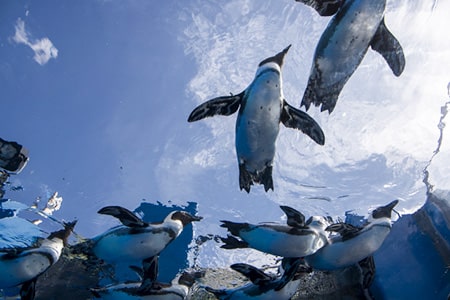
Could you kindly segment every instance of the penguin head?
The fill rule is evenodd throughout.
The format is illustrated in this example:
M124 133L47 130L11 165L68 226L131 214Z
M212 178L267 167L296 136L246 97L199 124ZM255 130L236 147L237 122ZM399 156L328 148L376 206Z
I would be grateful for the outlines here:
M178 279L178 284L184 285L188 287L192 287L196 280L201 278L205 276L205 271L197 271L193 272L183 272L181 275Z
M177 220L181 222L184 227L194 221L199 221L203 218L201 217L192 215L187 212L183 211L174 211L168 215L166 219L177 221Z
M377 208L372 212L372 216L374 219L383 218L391 218L391 213L394 207L398 204L399 200L395 200L386 205Z
M284 60L284 58L291 46L292 45L288 45L287 47L277 54L276 55L265 59L259 63L258 67L261 67L266 64L270 63L274 63L278 65L280 69L282 67Z
M370 223L384 223L388 222L390 226L391 220L391 215L392 211L394 208L399 202L399 200L395 200L384 206L379 207L374 210L373 210L368 219L369 224Z
M67 223L64 223L64 229L57 231L51 233L48 237L49 241L50 240L54 238L58 238L62 240L65 247L67 244L67 240L74 228L77 222L77 220L75 220L75 221Z

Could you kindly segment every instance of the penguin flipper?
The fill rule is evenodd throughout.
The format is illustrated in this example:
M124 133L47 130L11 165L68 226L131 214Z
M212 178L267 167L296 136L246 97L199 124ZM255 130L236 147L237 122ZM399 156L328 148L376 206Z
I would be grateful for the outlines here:
M226 228L231 234L235 236L239 236L241 230L249 230L250 228L250 224L246 223L240 223L223 220L221 220L222 224L221 223L220 227Z
M33 279L22 284L20 291L20 299L23 300L33 300L35 297L35 290L36 278Z
M232 269L240 273L249 279L253 284L257 285L261 285L266 284L274 279L273 278L273 277L267 274L255 267L244 263L237 263L230 266Z
M347 240L355 236L361 229L361 228L352 225L347 223L334 223L336 224L329 225L325 230L339 233L342 237L342 240Z
M240 240L232 236L228 235L226 238L220 237L218 238L225 244L221 246L221 248L226 249L237 249L248 248L248 246L249 246L247 242Z
M188 118L188 122L192 122L216 115L222 115L227 116L234 113L238 110L245 92L241 92L240 94L236 95L218 97L210 100L196 107L191 113Z
M239 182L240 190L244 189L249 194L251 185L253 185L253 178L250 172L245 168L245 164L239 164Z
M321 128L315 120L306 113L297 109L289 104L286 100L284 100L280 120L286 127L301 130L305 134L315 141L318 145L324 145L325 141L325 137L323 132Z
M103 208L98 211L99 215L100 214L110 215L120 220L120 222L124 225L128 227L137 228L147 227L148 225L147 223L143 221L139 218L133 213L127 209L119 206L108 206Z
M305 216L300 212L288 206L285 206L281 205L280 207L285 213L287 217L287 225L297 228L304 228L305 226Z
M370 44L372 49L381 54L386 61L393 72L395 76L400 76L404 69L405 65L405 59L404 55L403 50L399 42L386 27L385 23L383 18Z

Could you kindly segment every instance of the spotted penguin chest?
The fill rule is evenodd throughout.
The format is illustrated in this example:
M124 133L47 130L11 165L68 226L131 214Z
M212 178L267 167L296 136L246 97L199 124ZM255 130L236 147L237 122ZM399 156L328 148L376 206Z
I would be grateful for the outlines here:
M326 29L320 41L317 49L315 63L320 71L319 77L330 86L346 77L349 77L356 69L362 60L376 31L383 16L385 5L385 0L364 0L360 1L349 1L336 16Z
M279 132L279 123L282 105L282 98L279 79L268 75L266 78L262 78L252 85L247 92L244 105L238 116L236 131L236 146L239 159L244 161L248 164L253 164L256 170L259 166L270 164L273 159L275 151L275 142Z

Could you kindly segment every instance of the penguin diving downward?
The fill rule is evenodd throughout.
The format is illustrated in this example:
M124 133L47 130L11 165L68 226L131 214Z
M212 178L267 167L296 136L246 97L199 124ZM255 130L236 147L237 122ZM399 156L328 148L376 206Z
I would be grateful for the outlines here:
M21 285L20 295L22 300L29 300L34 299L35 293L35 286L37 277L43 273L58 261L61 255L63 248L67 243L67 240L77 221L64 224L64 229L52 233L45 239L39 239L35 246L23 248L0 249L0 289L18 286Z
M275 144L279 131L279 122L283 123L286 127L300 130L314 140L317 144L323 145L325 140L324 135L319 125L307 114L289 105L284 98L282 87L281 68L283 64L284 58L290 47L290 45L279 53L262 61L259 65L254 79L250 85L242 92L236 95L218 97L201 104L193 110L188 118L188 122L192 122L216 115L231 115L239 109L236 125L235 143L239 168L239 180L240 190L245 189L249 194L252 183L263 183L266 193L269 189L273 190L272 167L275 151Z
M262 270L247 264L242 263L234 264L230 266L233 270L239 272L250 280L251 282L240 287L229 289L215 289L208 287L204 287L207 291L214 294L219 299L225 300L240 299L250 299L261 300L265 299L270 300L275 299L279 300L290 299L296 292L300 283L300 276L298 276L300 272L306 273L312 270L302 271L303 266L300 259L284 258L280 269L282 269L282 275L278 277L273 275L266 274Z
M120 206L108 206L99 210L98 213L114 216L120 220L123 225L112 228L99 236L93 239L92 252L99 258L108 262L129 261L137 260L141 261L147 258L157 255L182 232L184 227L194 221L199 221L203 218L195 216L183 211L173 211L166 217L162 223L149 223L145 222L130 211Z
M270 254L283 257L302 257L313 254L327 243L327 234L324 230L326 226L326 223L315 220L314 225L309 227L313 219L311 217L305 224L305 217L299 212L294 209L287 206L280 206L287 216L287 225L272 223L261 223L257 225L246 223L236 223L228 221L222 221L221 227L226 228L233 235L242 239L242 241L230 235L226 238L220 238L225 244L220 247L227 249L246 248L252 248Z
M162 283L157 281L158 271L158 256L154 256L143 261L143 269L138 271L136 267L132 268L140 274L142 270L142 280L137 282L128 282L109 285L104 287L91 289L92 294L97 298L106 299L114 299L123 300L127 299L160 300L182 300L186 298L190 289L194 283L196 278L202 277L202 273L198 272L188 273L189 272L184 272L176 277L171 283Z
M393 209L399 201L395 200L385 206L380 207L374 210L369 217L368 222L364 227L360 228L344 223L338 223L330 225L325 230L339 234L329 238L329 243L313 254L304 258L307 264L314 269L321 270L333 270L350 266L359 262L370 256L381 246L391 229L391 213Z
M343 5L327 26L320 39L316 48L308 82L301 104L308 110L311 104L321 107L321 111L328 110L330 114L334 109L339 95L344 86L361 62L369 47L382 55L395 75L400 77L405 65L405 59L401 45L385 26L384 17L386 0L346 0Z

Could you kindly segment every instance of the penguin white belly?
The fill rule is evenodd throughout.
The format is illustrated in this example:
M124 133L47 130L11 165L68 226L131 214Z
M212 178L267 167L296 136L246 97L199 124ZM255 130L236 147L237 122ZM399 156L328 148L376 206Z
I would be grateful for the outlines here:
M327 28L322 36L316 51L316 68L313 64L313 73L320 72L323 82L331 86L350 76L356 69L362 60L377 29L383 17L385 8L385 0L353 0L342 8L342 12L338 13Z
M252 84L247 91L245 106L238 116L236 127L236 148L239 164L245 163L247 170L254 173L258 171L262 171L267 165L271 165L275 152L275 144L279 131L279 125L282 101L280 78L277 72L268 72L260 75Z
M36 253L32 253L32 254L14 259L8 259L0 262L0 288L13 287L32 279L38 275L44 272L51 264L48 258L41 254Z
M96 243L93 248L93 250L96 256L106 261L118 261L141 260L156 255L161 252L174 237L170 235L168 231L164 230L160 230L156 232L146 231L140 233L126 234L117 234L111 232L101 237Z
M32 279L46 271L48 268L58 260L61 254L63 246L62 241L57 242L49 240L44 240L39 248L26 251L14 258L0 257L0 288L3 288L16 286Z
M240 235L242 239L248 243L251 247L260 251L283 257L301 257L313 254L325 244L325 240L315 233L298 235L276 231L269 228L260 227L247 232L243 231Z
M390 227L386 226L374 226L366 231L362 232L354 238L329 244L319 250L314 254L305 258L305 259L310 266L316 269L323 270L331 270L350 266L371 255L379 248L390 231Z

